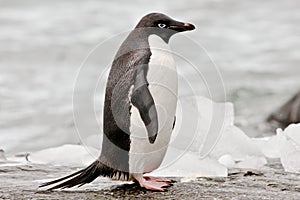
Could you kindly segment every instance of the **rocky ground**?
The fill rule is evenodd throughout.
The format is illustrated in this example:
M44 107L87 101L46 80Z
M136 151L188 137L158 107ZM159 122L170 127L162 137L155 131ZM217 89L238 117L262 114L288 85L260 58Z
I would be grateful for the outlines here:
M152 192L141 189L136 184L111 185L103 188L101 181L102 179L78 189L53 191L49 191L37 188L41 180L49 179L49 176L54 177L58 177L67 174L76 169L67 169L60 167L49 167L42 165L34 165L4 166L0 167L0 199L138 199L142 198L153 199L300 199L300 175L284 172L278 159L269 162L268 166L261 170L244 170L236 169L230 170L229 176L224 178L198 178L197 180L189 182L182 182L177 178L177 182L165 192Z

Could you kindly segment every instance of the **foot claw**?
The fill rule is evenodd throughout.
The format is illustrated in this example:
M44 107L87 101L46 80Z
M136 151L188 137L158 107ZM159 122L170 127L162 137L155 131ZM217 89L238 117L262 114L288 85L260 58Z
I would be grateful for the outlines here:
M136 181L138 181L140 185L140 186L145 188L149 190L158 191L165 191L165 189L171 186L173 186L173 181L169 179L160 177L154 177L146 176Z

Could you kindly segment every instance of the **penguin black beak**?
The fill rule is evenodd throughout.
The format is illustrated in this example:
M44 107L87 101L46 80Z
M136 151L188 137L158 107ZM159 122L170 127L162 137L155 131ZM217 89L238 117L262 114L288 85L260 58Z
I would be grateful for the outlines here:
M193 24L187 23L178 22L173 25L169 26L169 29L171 29L175 31L181 32L193 30L195 29L195 26Z

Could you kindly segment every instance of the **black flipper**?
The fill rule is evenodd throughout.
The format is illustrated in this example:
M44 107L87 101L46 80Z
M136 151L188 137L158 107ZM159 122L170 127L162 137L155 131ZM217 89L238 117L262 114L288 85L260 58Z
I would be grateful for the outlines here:
M94 162L86 168L67 176L56 180L45 183L39 186L39 187L43 187L51 185L58 183L61 183L47 190L59 189L60 188L64 189L65 188L70 188L78 185L78 187L91 182L101 175L101 176L110 177L110 178L115 177L119 177L120 180L121 173L123 173L124 179L128 181L129 175L129 173L120 172L107 166L102 164L99 160L97 160Z
M158 130L158 121L157 112L154 101L148 87L148 83L146 79L147 69L148 65L142 65L144 66L139 66L136 70L134 87L132 92L131 101L134 106L138 109L141 117L146 127L148 135L149 142L152 144L154 143L157 136Z

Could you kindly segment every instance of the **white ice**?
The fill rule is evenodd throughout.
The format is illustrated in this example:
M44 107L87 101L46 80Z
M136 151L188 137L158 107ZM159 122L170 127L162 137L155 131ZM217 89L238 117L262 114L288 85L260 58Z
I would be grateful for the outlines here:
M283 131L279 130L278 131L278 132L282 132L283 137L282 141L282 145L280 147L280 159L285 171L289 172L300 173L300 124L293 124L289 126Z
M219 163L217 160L207 157L200 159L198 154L190 151L185 151L171 147L170 147L159 169L156 170L149 174L155 176L178 177L186 177L190 178L203 177L222 177L227 176L227 168Z
M266 157L273 158L280 158L283 167L287 172L300 173L300 124L290 124L285 130L277 129L276 135L268 138L252 139L261 150Z
M262 152L250 138L240 129L234 125L234 111L232 103L216 103L205 97L195 96L197 97L188 97L180 98L179 108L177 113L177 117L179 121L179 127L175 126L175 131L172 136L170 146L174 148L196 153L200 159L208 157L229 168L260 168L266 164L266 160ZM218 171L221 175L222 170Z
M34 163L43 164L59 165L68 166L84 167L90 164L97 158L98 154L99 153L97 149L90 147L85 147L81 145L77 145L68 144L57 147L50 148L35 152L30 154L28 158L30 162Z

